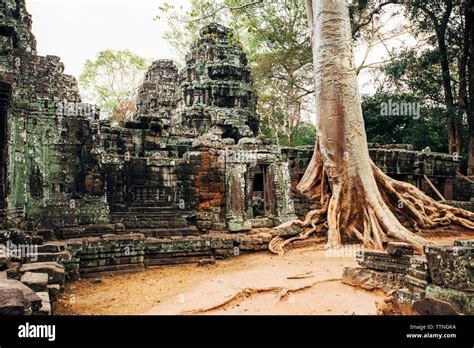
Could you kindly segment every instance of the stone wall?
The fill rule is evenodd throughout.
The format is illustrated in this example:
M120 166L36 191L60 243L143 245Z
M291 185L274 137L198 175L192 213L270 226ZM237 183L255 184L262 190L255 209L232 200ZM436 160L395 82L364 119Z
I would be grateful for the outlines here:
M108 220L108 208L103 198L103 188L96 179L100 174L100 167L97 159L92 154L97 138L99 113L95 106L80 103L79 90L75 79L71 76L63 74L64 66L58 57L52 56L41 57L36 55L35 42L34 37L31 33L31 19L26 11L24 1L2 1L1 9L3 24L0 34L1 40L0 83L9 84L11 92L6 109L7 128L2 145L5 149L2 158L5 176L3 185L8 217L12 222L27 221L29 229L35 226L56 227L81 223L96 223Z
M369 154L374 163L392 178L410 183L418 187L428 195L437 200L441 199L433 190L424 178L425 174L447 201L469 201L473 195L471 189L472 185L456 177L456 173L459 169L460 161L453 156L446 154L427 151L414 151L410 145L391 145L369 144ZM292 186L295 187L303 175L311 159L314 150L311 146L306 148L284 148L283 151L289 159Z

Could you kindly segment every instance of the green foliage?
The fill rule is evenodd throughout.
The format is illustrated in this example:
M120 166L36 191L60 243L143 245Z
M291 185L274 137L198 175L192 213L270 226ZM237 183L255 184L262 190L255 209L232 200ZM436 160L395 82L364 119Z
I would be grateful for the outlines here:
M416 150L421 150L428 146L432 151L447 152L447 135L445 117L445 113L443 108L423 104L423 100L420 99L413 94L408 93L396 94L379 92L372 96L363 96L362 103L366 130L368 141L372 143L389 144L412 144ZM390 102L397 103L406 102L415 103L419 103L421 107L420 113L420 117L406 116L385 116L381 115L382 104Z
M268 126L273 128L274 139L276 143L292 146L297 145L295 142L297 130L308 115L305 111L305 107L312 107L313 80L312 65L312 52L306 15L305 3L301 0L281 0L279 1L266 2L263 6L236 11L235 16L241 26L249 45L249 59L252 63L255 87L259 95L258 111L268 122Z
M87 97L98 104L103 115L117 121L122 121L130 118L135 110L135 101L140 83L149 65L147 61L139 56L127 50L121 51L105 50L98 53L95 61L87 60L85 64L83 72L79 78L80 85Z
M220 3L212 0L189 0L189 9L185 10L182 6L177 6L170 3L165 3L159 8L160 13L155 19L159 21L164 21L169 28L164 35L164 39L175 49L177 56L177 65L182 67L189 48L198 37L200 29L204 26L213 22L219 23L234 28L229 22L228 17L229 14L225 11L216 11Z
M316 129L315 125L309 122L302 122L295 131L293 135L292 142L291 146L313 146L316 142Z
M442 84L443 82L441 69L438 63L439 59L439 54L437 50L433 49L415 50L417 49L408 49L400 52L397 57L382 67L381 71L387 78L384 88L385 91L395 91L398 93L409 91L415 94L421 99L425 99L436 105L441 107L444 102L444 98Z

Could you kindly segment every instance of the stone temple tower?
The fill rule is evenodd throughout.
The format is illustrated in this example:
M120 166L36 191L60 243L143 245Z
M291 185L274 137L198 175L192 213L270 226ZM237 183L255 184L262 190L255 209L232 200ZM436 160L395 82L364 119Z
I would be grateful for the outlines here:
M246 56L232 30L218 24L213 23L204 27L201 31L199 39L194 43L186 57L186 67L181 71L180 76L177 106L173 122L177 126L176 131L177 135L192 136L211 135L223 139L234 139L236 143L243 138L257 136L259 128L259 119L256 113L256 104L257 98L252 86L250 70Z
M2 0L0 3L0 54L12 49L18 49L31 54L36 54L36 41L34 36L31 31L32 22L31 15L27 13L24 0Z
M171 116L176 107L177 99L178 69L172 60L157 60L151 65L146 74L142 85L139 90L137 102L137 111L134 118L139 122L149 124L150 129L156 130L164 136L168 136L171 123Z

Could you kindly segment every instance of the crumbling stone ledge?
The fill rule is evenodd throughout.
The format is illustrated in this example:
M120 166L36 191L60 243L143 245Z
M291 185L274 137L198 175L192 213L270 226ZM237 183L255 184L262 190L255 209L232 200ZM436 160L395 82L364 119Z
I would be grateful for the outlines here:
M117 274L140 271L150 267L190 263L197 263L202 260L217 259L224 259L250 253L268 250L268 244L276 234L286 236L292 236L298 233L298 229L281 230L277 232L265 228L254 234L233 234L217 232L213 232L200 236L175 237L167 238L148 238L143 234L138 233L125 235L110 234L97 237L71 239L63 241L66 245L71 257L70 261L64 262L66 270L66 279L74 280L80 277L93 277L110 274Z

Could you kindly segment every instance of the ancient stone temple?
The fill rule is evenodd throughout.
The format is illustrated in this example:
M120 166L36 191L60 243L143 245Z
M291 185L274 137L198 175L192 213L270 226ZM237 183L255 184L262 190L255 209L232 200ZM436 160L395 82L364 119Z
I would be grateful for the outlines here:
M205 26L186 57L186 66L180 71L171 60L156 60L144 77L137 101L137 111L133 119L117 126L99 118L99 110L93 105L82 103L76 79L63 73L64 67L57 56L37 56L35 39L31 31L31 18L26 10L24 0L1 0L0 9L0 247L9 244L35 246L34 260L30 255L0 257L0 272L5 272L12 283L0 283L0 290L13 286L24 290L23 295L30 299L31 309L17 308L22 313L41 310L47 315L52 309L45 304L52 302L65 278L141 270L147 267L234 256L257 250L267 250L272 234L261 230L305 215L314 203L294 191L312 156L312 148L281 148L271 145L259 132L259 117L256 111L257 100L246 55L231 30L217 24ZM456 179L459 160L450 155L414 151L408 146L375 147L369 151L377 165L390 175L417 185L432 196L470 201L473 185ZM435 186L443 193L432 191Z

